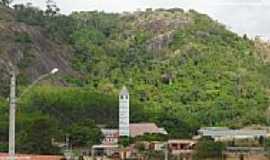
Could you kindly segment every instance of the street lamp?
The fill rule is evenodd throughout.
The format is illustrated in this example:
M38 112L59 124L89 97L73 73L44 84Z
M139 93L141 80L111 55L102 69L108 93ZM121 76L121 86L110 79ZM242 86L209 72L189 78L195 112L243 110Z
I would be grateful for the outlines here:
M14 160L16 159L15 152L15 126L16 108L16 72L14 66L10 65L11 82L10 83L10 98L9 117L9 156L10 160ZM36 84L40 81L51 75L57 74L56 73L60 70L57 68L55 68L48 73L41 76L36 80L21 94L19 98L21 98Z
M57 73L59 70L58 68L53 68L55 69L51 70L50 74L52 74L52 75Z

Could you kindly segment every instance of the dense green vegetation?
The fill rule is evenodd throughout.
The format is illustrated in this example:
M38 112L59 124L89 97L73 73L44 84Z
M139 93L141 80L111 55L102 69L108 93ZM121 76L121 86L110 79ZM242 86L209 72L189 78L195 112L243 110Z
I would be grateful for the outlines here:
M18 144L17 147L18 151L22 151L31 154L31 153L46 154L55 154L59 153L59 148L56 148L58 147L52 145L52 139L57 135L59 135L59 131L57 127L57 122L54 120L50 119L50 117L47 117L43 115L34 115L38 118L31 119L24 123L29 123L31 124L27 124L27 126L22 129L18 130L21 132L18 135L17 140Z
M264 145L266 153L266 155L269 159L270 157L270 142L269 138L265 140L265 144Z
M91 146L96 144L100 144L101 142L102 137L103 137L101 132L99 128L97 127L93 121L89 120L84 120L84 121L71 125L69 131L68 131L71 138L72 146L85 147L91 147Z
M196 151L193 157L196 160L213 159L220 160L218 159L223 159L222 151L224 150L226 146L221 142L215 142L212 140L206 139L202 139L204 140L199 141L199 143L197 144L195 149Z
M16 21L30 25L43 27L53 42L58 43L66 43L73 47L74 53L72 60L73 67L82 75L76 77L66 76L61 78L68 82L70 87L43 86L34 88L32 92L23 98L19 103L17 122L19 152L28 152L46 153L51 151L41 148L37 149L36 144L46 144L51 137L63 142L65 134L70 134L74 141L74 145L92 145L101 139L96 124L104 124L110 127L116 127L118 119L118 93L123 85L127 86L131 95L131 122L138 122L152 121L168 130L170 138L183 138L191 137L200 126L218 126L241 127L254 124L266 125L270 123L265 113L269 105L268 95L270 66L261 59L253 41L239 36L227 30L224 26L213 20L206 15L200 14L193 10L185 12L180 9L163 10L117 14L111 14L100 12L86 12L74 13L68 16L60 15L56 6L48 3L47 11L43 12L34 7L17 5L15 9ZM0 146L5 146L7 141L7 104L4 97L0 102ZM27 35L19 35L17 41L24 43L32 43ZM50 129L42 136L32 132L46 126ZM89 142L79 138L91 130L95 133L89 136ZM91 127L86 127L85 123L80 123L88 119ZM45 145L49 148L50 144Z

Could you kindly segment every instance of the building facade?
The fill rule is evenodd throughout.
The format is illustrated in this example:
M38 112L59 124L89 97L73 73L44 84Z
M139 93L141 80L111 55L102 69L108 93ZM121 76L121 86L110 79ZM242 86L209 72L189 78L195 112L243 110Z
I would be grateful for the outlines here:
M119 135L119 130L117 129L101 129L101 131L104 137L102 141L102 144L116 144L118 143Z
M221 127L208 127L204 128L201 128L198 132L201 137L210 137L216 141L231 141L243 139L256 139L265 138L269 137L269 136L266 130L248 129L232 129Z

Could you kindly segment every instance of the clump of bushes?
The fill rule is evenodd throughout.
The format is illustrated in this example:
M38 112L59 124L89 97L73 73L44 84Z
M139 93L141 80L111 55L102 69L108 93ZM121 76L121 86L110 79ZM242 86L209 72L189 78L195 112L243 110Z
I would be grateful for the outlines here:
M222 152L225 148L226 147L224 143L220 142L216 142L210 139L206 138L207 139L203 139L198 142L195 148L195 152L193 156L194 159L197 160L212 159L210 158L218 159L216 160L222 159Z
M15 41L18 43L32 43L32 39L30 35L28 33L22 32L24 33L17 33Z

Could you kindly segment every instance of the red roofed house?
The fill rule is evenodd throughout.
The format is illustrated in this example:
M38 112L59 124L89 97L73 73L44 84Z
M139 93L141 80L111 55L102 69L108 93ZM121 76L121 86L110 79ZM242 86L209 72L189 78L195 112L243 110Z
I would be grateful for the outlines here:
M181 139L177 140L169 140L168 142L168 146L169 150L172 155L179 155L183 156L187 159L191 159L192 155L193 151L194 153L194 148L197 142L198 141L192 140L184 140Z
M116 144L118 143L119 135L119 130L117 129L101 129L102 134L104 135L104 139L102 140L102 144Z
M157 127L158 126L154 123L132 123L130 124L129 125L129 131L130 137L142 136L143 135L148 133L149 134L155 133L158 134L162 134L166 135L167 133L165 129ZM101 129L102 132L104 136L104 138L102 142L102 144L117 144L119 139L119 130L117 129Z
M142 136L143 135L147 133L164 134L166 135L167 133L165 130L165 129L157 127L158 126L154 123L131 123L129 127L130 133L130 137Z

